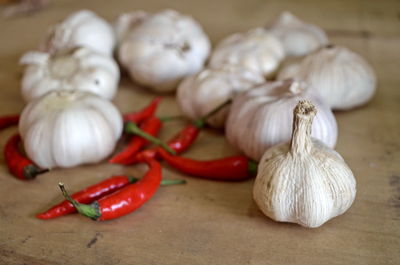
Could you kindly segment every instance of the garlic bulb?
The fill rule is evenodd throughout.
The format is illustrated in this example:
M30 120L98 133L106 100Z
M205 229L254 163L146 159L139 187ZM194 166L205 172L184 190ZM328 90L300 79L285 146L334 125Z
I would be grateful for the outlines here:
M277 20L272 23L272 25L267 27L270 31L273 34L281 41L284 48L287 56L300 56L305 55L327 44L328 44L328 39L324 31L320 28L316 26L302 21L291 13L286 11L279 16Z
M367 62L359 55L344 47L329 45L305 57L296 70L289 74L286 70L284 74L280 74L278 78L286 78L291 77L296 79L303 80L310 84L320 95L325 102L333 109L342 110L350 109L364 104L370 100L374 94L376 87L376 78L373 70Z
M236 33L226 38L219 43L213 52L210 58L210 62L209 66L212 68L219 68L226 64L239 66L261 74L269 78L274 73L285 56L283 47L277 38L269 32L261 28L257 28L244 33Z
M118 58L122 65L127 69L131 76L136 82L160 92L167 92L175 90L179 82L185 77L196 73L202 69L210 50L210 42L207 36L203 31L201 27L195 20L188 16L183 15L173 10L167 10L148 16L141 15L142 19L137 23L126 33L126 26L118 31L120 36L124 36L121 44L118 50Z
M115 36L112 28L108 23L108 22L91 11L87 10L81 10L72 14L62 22L52 27L40 47L41 51L52 53L65 49L73 48L77 46L82 46L87 47L95 51L111 56L115 45Z
M115 106L110 102L91 93L76 91L61 90L50 92L44 96L29 103L23 110L19 124L19 131L24 141L25 150L29 157L39 166L43 168L64 167L71 167L88 163L96 163L107 157L114 149L116 143L122 132L123 123L121 115Z
M294 110L293 132L291 142L277 145L266 151L261 160L258 169L258 173L254 184L253 195L258 206L264 214L276 221L297 223L305 227L316 227L320 226L330 219L342 214L352 205L356 194L356 181L351 170L339 154L311 136L313 119L316 113L315 107L309 101L301 101Z
M313 124L313 136L326 144L330 147L334 147L337 139L337 126L335 118L329 107L314 94L310 90L304 82L295 82L291 80L284 81L268 82L261 86L247 91L236 96L233 102L226 124L226 135L229 142L254 160L259 161L265 151L272 146L289 140L291 135L291 129L290 124L293 117L292 110L299 100L306 99L312 100L317 106L320 111Z
M206 69L195 75L187 77L179 86L177 92L177 102L184 115L194 120L207 114L221 104L232 98L238 93L246 90L264 82L263 76L256 72L253 72L244 68L229 65L218 69ZM213 127L220 128L224 126L229 111L229 107L226 107L210 118L206 121Z
M110 100L115 96L117 89L120 75L118 66L114 60L110 57L83 47L68 50L51 55L39 52L28 52L21 58L20 62L27 66L23 76L21 89L23 97L27 102L42 96L50 91L57 90L79 90L91 92L102 97Z

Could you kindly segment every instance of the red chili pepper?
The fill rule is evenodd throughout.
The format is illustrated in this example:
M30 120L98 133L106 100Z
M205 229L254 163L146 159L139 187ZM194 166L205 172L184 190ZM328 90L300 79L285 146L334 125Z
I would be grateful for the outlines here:
M191 145L196 139L199 133L201 128L193 124L190 124L185 127L177 134L170 140L168 141L167 145L174 150L176 154L180 154L188 149ZM131 164L139 162L145 157L150 158L157 158L158 146L150 149L144 150L137 154L134 159L131 160Z
M16 177L23 180L27 180L35 178L39 174L44 173L48 171L48 169L41 169L36 166L32 161L27 158L21 153L19 149L19 145L21 141L20 135L15 133L7 142L4 150L4 154L7 165L11 173Z
M128 185L128 184L137 182L139 179L134 177L126 176L114 176L89 187L81 191L74 193L71 197L75 200L80 203L91 203ZM45 212L36 215L37 218L45 220L54 218L68 214L76 212L76 210L72 203L66 200L54 206ZM182 184L186 182L183 180L162 180L161 185L167 185Z
M131 163L134 158L136 153L142 149L149 141L137 135L132 137L127 147L123 150L117 154L112 157L109 161L111 163L116 163L126 165ZM157 134L161 128L162 124L159 118L152 116L144 121L140 128L143 131L153 136L157 135Z
M250 178L257 171L257 163L244 156L239 155L215 160L202 161L170 155L159 147L158 153L170 166L180 171L189 175L208 179L228 181L238 181Z
M4 129L11 126L16 125L17 125L19 121L20 115L8 115L10 116L6 116L0 117L0 129Z
M134 123L139 124L148 118L154 115L155 112L159 104L162 99L161 97L156 97L144 108L140 111L131 113L127 113L123 115L124 122L128 122L129 121Z
M218 106L214 109L204 116L196 120L191 124L190 124L185 127L167 143L168 147L175 151L175 154L180 154L188 149L196 139L201 129L203 129L205 125L207 120L212 116L231 103L231 100L227 100L227 101ZM136 155L136 157L129 162L134 163L141 162L144 157L151 158L155 158L159 159L161 157L157 157L157 153L158 147L153 148L145 150Z
M150 199L157 190L161 183L162 173L161 165L156 160L150 159L145 160L149 167L148 171L142 179L135 183L127 186L115 192L96 201L89 205L79 203L71 198L66 191L62 183L59 184L65 198L73 204L79 213L95 220L111 220L123 216L132 212L137 209Z

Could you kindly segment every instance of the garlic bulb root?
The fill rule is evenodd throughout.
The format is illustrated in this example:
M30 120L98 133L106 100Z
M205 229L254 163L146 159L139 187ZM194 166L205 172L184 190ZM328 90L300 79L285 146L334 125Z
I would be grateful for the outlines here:
M263 213L274 220L282 222L291 222L299 224L305 227L319 227L330 219L342 214L352 205L356 194L356 182L352 172L339 154L311 136L312 123L317 110L310 101L300 101L294 110L293 133L291 141L274 146L265 152L259 164L258 173L254 184L253 195L255 201Z

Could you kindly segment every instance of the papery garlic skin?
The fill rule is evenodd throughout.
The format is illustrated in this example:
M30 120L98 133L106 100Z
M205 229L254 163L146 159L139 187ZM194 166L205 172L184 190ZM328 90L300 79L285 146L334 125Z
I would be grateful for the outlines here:
M258 206L264 214L276 221L297 223L303 226L312 228L320 226L330 219L342 214L352 205L356 194L356 181L352 172L341 156L318 140L311 137L311 125L316 111L311 102L300 102L295 109L293 133L291 142L280 144L267 150L260 161L256 178L253 189L253 196Z
M293 116L292 110L299 100L308 99L313 101L320 111L314 121L312 135L332 148L334 147L336 143L338 130L335 118L329 107L315 94L310 89L305 83L291 80L268 82L261 86L252 89L238 95L234 99L226 124L225 130L227 138L230 143L255 161L259 161L261 157L267 149L279 143L285 142L289 140L292 132L291 123Z
M302 60L289 60L287 61L285 60L278 71L276 78L278 80L292 79L297 73L298 73L301 61Z
M26 153L39 167L43 168L66 167L72 167L83 164L99 162L111 154L122 132L123 124L122 117L118 110L112 103L93 94L87 92L62 90L50 92L44 96L29 103L23 110L19 124L19 131L23 140Z
M73 48L79 46L87 47L95 51L111 56L116 42L113 29L108 22L91 11L87 10L80 10L68 16L65 20L51 28L42 44L40 46L41 51L50 53L54 53L60 50Z
M376 89L376 77L374 72L370 65L359 55L344 47L329 45L305 57L298 66L297 71L287 72L279 75L279 78L287 78L289 77L304 81L311 85L321 97L332 108L336 110L347 110L364 104L372 98Z
M219 69L206 69L193 76L189 76L181 82L177 90L177 102L183 114L192 120L202 117L240 92L247 90L266 81L259 73L250 71L244 68L233 66L226 66ZM229 105L211 117L207 121L212 127L219 128L223 128L229 112Z
M21 58L20 63L27 66L22 79L21 90L24 99L28 102L42 96L50 91L57 90L78 90L90 92L109 100L113 99L117 91L120 75L118 66L114 60L108 56L83 47L78 47L51 55L46 53L36 52L28 52Z
M268 26L267 29L280 40L284 48L285 52L287 56L302 56L312 52L323 46L328 45L328 39L324 31L320 28L316 26L302 21L291 13L286 11L279 16L277 20L272 23L272 25Z
M277 38L269 32L261 28L256 28L244 33L236 33L224 39L218 43L210 58L209 68L219 68L225 65L233 65L249 69L254 72L258 72L266 77L270 77L278 68L285 55L283 47Z
M133 79L140 84L149 87L158 92L169 92L175 90L179 82L185 77L196 73L202 69L210 51L210 41L199 24L192 18L172 10L166 10L146 17L138 23L134 23L134 25L126 34L127 29L121 29L119 35L124 36L118 50L118 57L120 62L127 70Z

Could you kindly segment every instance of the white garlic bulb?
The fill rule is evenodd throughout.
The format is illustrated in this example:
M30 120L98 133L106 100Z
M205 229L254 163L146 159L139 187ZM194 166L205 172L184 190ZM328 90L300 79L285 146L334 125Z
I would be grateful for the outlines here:
M166 10L153 15L141 16L145 18L136 24L125 34L126 28L120 29L119 35L125 36L122 41L118 50L118 57L120 62L127 70L136 82L160 92L167 92L175 90L179 82L185 77L196 73L202 69L210 51L210 41L198 23L192 18L172 10Z
M285 69L283 74L279 74L279 78L286 78L291 77L300 80L304 80L314 89L319 93L322 98L331 108L339 110L347 110L361 105L366 103L373 97L376 87L376 77L374 72L370 65L359 55L344 47L329 45L307 56L302 60L297 69L289 72Z
M324 31L320 28L316 26L302 21L289 12L285 10L272 25L267 27L270 31L273 34L280 40L285 50L287 56L300 56L305 55L327 44L328 43L328 39Z
M73 48L79 46L87 47L95 51L111 56L116 42L113 29L108 22L91 11L87 10L81 10L72 14L60 23L52 27L40 47L41 51L52 53L56 52L60 50Z
M337 126L335 118L330 108L313 93L310 90L306 84L302 82L295 82L291 80L268 82L263 85L244 92L235 97L226 124L226 136L230 143L255 161L259 161L264 152L270 147L279 143L288 141L291 136L291 121L293 118L293 114L292 110L299 100L308 99L314 102L320 111L313 124L313 136L333 148L335 146L337 138Z
M28 52L21 58L20 62L27 66L23 75L21 89L23 97L27 102L42 96L50 91L57 90L80 90L90 92L110 100L115 96L117 89L120 76L119 69L114 59L108 56L83 47L78 47L51 55L47 53L35 52Z
M266 151L259 164L258 171L253 190L253 196L258 206L264 214L276 221L297 223L305 227L319 227L330 219L342 214L352 205L356 194L356 181L351 170L339 154L318 140L311 137L313 119L316 113L315 107L309 101L302 101L294 109L293 134L290 142L277 145Z
M122 117L117 108L110 102L91 93L76 91L61 90L50 92L44 96L29 103L23 110L19 124L19 131L23 140L25 150L30 158L39 166L43 168L66 167L71 167L88 163L96 163L107 157L114 149L115 145L121 134L123 125Z
M256 28L244 33L236 33L224 39L217 45L210 58L209 66L212 68L219 68L224 65L236 65L261 74L269 78L278 68L285 55L283 47L277 38L269 32L261 28Z
M232 98L238 93L249 89L264 82L266 80L258 73L240 67L227 65L218 69L206 69L193 76L189 76L181 82L177 90L177 103L184 115L193 120L197 119L207 114L221 104ZM229 105L211 117L207 121L212 127L221 128L224 126L229 110Z

